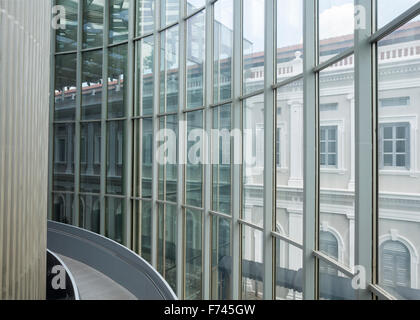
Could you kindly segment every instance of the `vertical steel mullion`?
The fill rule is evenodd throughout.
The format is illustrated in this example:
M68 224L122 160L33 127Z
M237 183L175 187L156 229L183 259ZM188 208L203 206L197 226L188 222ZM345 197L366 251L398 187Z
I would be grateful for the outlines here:
M185 9L184 0L179 0L180 5L179 16L179 93L178 120L179 126L178 131L179 135L178 144L178 183L177 188L178 192L177 199L177 222L178 220L177 229L177 294L180 299L184 298L184 292L183 288L184 282L184 236L183 238L184 227L183 210L182 205L184 201L184 157L185 127L183 123L184 116L183 111L185 103L185 82L186 78L185 71L185 58L186 54L185 37L185 26L186 22L183 20Z
M273 300L273 239L271 233L273 229L273 217L275 210L275 171L274 167L275 163L274 159L275 155L275 142L274 138L275 124L274 102L275 94L271 87L274 82L275 70L276 65L274 51L275 53L275 38L274 23L275 7L274 0L265 0L265 52L264 75L264 138L265 142L264 147L264 171L263 194L263 223L264 227L263 238L263 299L268 300Z
M242 159L242 141L238 141L238 146L236 139L233 144L233 157L234 161L232 173L232 267L231 271L232 291L232 298L236 300L240 299L241 281L241 248L240 243L241 231L241 227L239 223L241 207L241 175L242 165L238 163L237 159ZM233 122L232 129L237 130L242 130L242 103L239 99L242 93L242 34L241 30L242 26L242 0L234 0L233 39L233 75L232 79L233 83L233 91L232 114Z
M305 300L312 300L317 297L316 270L316 262L313 256L313 252L316 248L318 205L319 198L318 178L318 145L317 141L318 137L317 90L317 77L313 70L317 60L317 11L318 0L305 0L303 8L304 32L303 40L304 46L303 65L304 85L303 91L304 101L304 174L303 207L303 296Z
M376 217L376 153L374 149L376 138L374 120L375 122L374 94L373 90L374 86L374 58L372 45L368 40L374 29L373 25L374 23L373 14L375 10L372 0L355 0L356 8L365 10L366 18L365 16L366 25L358 25L356 20L355 37L355 54L354 58L355 72L355 153L355 265L364 267L366 271L366 290L361 289L357 291L357 299L371 299L372 295L367 288L368 284L372 283L372 272L376 272L376 265L372 263L375 250L372 245L377 243L374 239L376 234L374 231L375 225L373 222Z
M103 27L103 65L102 72L103 76L102 95L101 124L101 151L100 196L100 231L101 235L105 235L106 227L106 201L105 197L106 191L107 162L107 110L108 102L107 104L108 96L108 59L109 27L109 1L106 1L104 6Z

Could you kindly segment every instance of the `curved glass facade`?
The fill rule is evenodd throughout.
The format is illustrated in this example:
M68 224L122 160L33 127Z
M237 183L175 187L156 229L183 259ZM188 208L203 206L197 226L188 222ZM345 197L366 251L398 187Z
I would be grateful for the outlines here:
M419 143L420 109L420 40L419 3L415 1L394 2L392 12L388 0L226 0L209 1L163 0L56 0L65 15L62 27L55 32L54 77L51 129L52 138L49 217L54 220L75 225L109 237L138 253L158 270L181 299L411 299L420 297L420 151Z

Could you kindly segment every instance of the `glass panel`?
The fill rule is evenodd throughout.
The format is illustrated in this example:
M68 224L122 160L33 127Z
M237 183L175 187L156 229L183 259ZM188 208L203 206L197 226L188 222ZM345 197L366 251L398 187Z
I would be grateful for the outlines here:
M214 5L214 42L213 81L214 94L213 99L214 103L230 99L232 95L232 66L233 44L233 0L219 0Z
M52 219L54 221L71 225L73 222L74 196L75 195L68 193L53 193Z
M242 218L252 223L263 226L263 195L264 161L264 95L259 95L248 99L243 102L243 189L243 197Z
M419 299L420 292L417 280L419 274L417 253L420 249L420 225L417 217L420 210L420 177L417 173L419 165L419 149L420 133L418 129L420 109L419 104L419 87L416 83L420 80L420 75L416 68L420 60L419 31L419 23L416 18L389 35L378 43L378 101L403 97L411 102L407 105L402 107L378 107L379 134L377 143L378 147L379 170L378 183L378 209L379 213L378 222L378 276L379 284L386 290L399 299ZM408 1L396 2L378 1L383 10L393 16L408 8ZM389 8L384 7L389 3Z
M212 163L212 210L218 212L229 214L231 214L231 133L231 104L227 104L213 109L213 119L212 117L213 125L211 149Z
M94 122L92 123L81 123L80 162L80 192L100 193L100 182L101 160L101 122Z
M83 0L83 48L101 47L103 43L103 26L104 10L104 6L105 0Z
M281 81L298 74L302 73L303 69L303 17L303 0L277 0L277 81Z
M100 197L95 195L80 195L79 223L80 227L91 231L100 234Z
M350 57L320 72L320 104L337 103L337 109L330 111L321 111L319 117L321 137L320 142L325 144L322 160L320 167L320 212L319 225L320 233L325 232L331 235L337 246L337 250L331 251L327 248L332 244L328 241L324 244L320 239L320 250L345 265L353 268L354 254L354 218L355 210L354 205L355 197L354 193L355 185L355 124L353 66L347 63Z
M155 0L137 0L137 17L136 32L137 36L149 33L154 31L154 20Z
M179 0L161 0L161 27L163 27L170 24L178 21L179 17Z
M202 212L193 210L186 209L185 212L185 300L202 300L202 272L203 266L202 261L203 257L202 246Z
M264 84L264 51L265 17L265 0L247 0L243 2L243 81L243 95L263 88Z
M333 266L329 265L322 261L319 261L319 290L320 300L355 300L357 296L355 291L352 286L352 280L340 272Z
M205 0L186 0L187 14L189 14L204 6L205 4Z
M276 124L277 128L276 141L276 182L277 186L276 191L276 224L274 228L275 231L296 241L302 244L303 217L302 215L303 209L303 186L304 182L303 165L304 156L303 129L304 124L303 119L304 106L303 105L303 81L298 81L282 87L277 90L277 117Z
M158 166L159 174L159 199L174 202L178 201L177 200L178 166L177 161L178 135L178 117L175 115L169 115L171 116L161 117L159 121L160 136L161 140L159 147L159 168Z
M54 157L53 190L58 191L74 191L74 147L75 129L75 125L71 123L65 124L54 124Z
M319 0L319 46L320 62L325 61L353 46L354 42L354 28L355 24L354 1L352 0Z
M125 193L125 169L124 171L125 163L125 121L112 121L107 123L107 175L106 180L107 194L117 194L121 195Z
M159 204L158 207L158 236L157 269L166 280L175 292L177 288L177 263L176 259L177 253L177 213L176 206Z
M302 254L302 250L276 238L275 251L275 259L276 264L275 275L275 283L276 287L275 292L275 300L302 300L303 296L303 275Z
M176 112L178 109L179 73L179 27L175 26L161 33L160 71L160 113L171 112Z
M127 45L121 45L109 49L108 80L108 118L119 118L124 117L126 113L127 95L126 91L127 87L124 82L127 77Z
M151 253L152 231L152 203L148 201L141 201L142 204L141 211L141 256L147 261L151 264L152 262Z
M219 217L212 217L212 255L211 262L212 260L211 269L211 298L214 300L231 300L233 295L232 288L232 278L231 276L232 272L231 267L232 261L231 250L231 224L230 220Z
M137 72L136 79L137 83L136 88L136 106L135 115L142 115L144 116L153 115L154 93L154 49L154 37L150 36L137 42L136 46L137 62Z
M146 118L142 120L142 148L141 152L142 156L142 198L152 198L152 174L153 152L153 118Z
M56 6L62 6L57 13L57 18L64 13L65 19L54 20L52 21L57 23L56 34L56 52L75 51L77 48L77 40L78 18L78 0L56 0Z
M187 20L187 45L186 70L187 74L186 78L187 82L186 86L187 88L187 109L190 108L199 107L204 105L204 74L205 52L205 10Z
M262 300L263 296L263 278L264 280L263 271L263 233L260 231L246 226L242 226L242 269L241 267L242 275L242 295L241 299L246 300Z
M377 16L378 22L378 28L380 28L387 24L414 5L418 3L418 0L401 0L397 1L389 0L377 0L377 8L378 12Z
M105 236L123 245L127 244L126 243L125 230L125 199L119 198L110 197L106 197L106 206L105 229Z
M128 39L129 5L129 0L109 0L109 44L117 43Z
M54 121L75 120L76 98L77 93L76 86L76 54L72 54L68 55L60 55L55 57L56 62L55 73L55 104Z
M103 85L102 68L103 52L101 50L88 52L82 54L82 91L81 120L89 120L93 119L97 120L101 119L102 107L102 89Z
M203 111L198 111L190 112L186 114L187 120L187 160L185 177L186 183L186 189L185 193L186 199L186 204L197 207L202 207L203 168L203 137Z

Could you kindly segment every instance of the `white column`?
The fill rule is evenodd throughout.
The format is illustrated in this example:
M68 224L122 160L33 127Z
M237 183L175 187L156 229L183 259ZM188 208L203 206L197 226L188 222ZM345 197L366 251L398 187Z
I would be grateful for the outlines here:
M350 160L349 160L351 164L350 175L350 180L348 185L348 189L351 190L355 190L355 104L354 95L350 93L347 97L347 98L350 102L350 110L351 114L350 121L350 131L351 147Z
M293 100L288 102L290 109L290 154L291 156L289 165L290 169L290 175L288 183L289 186L303 188L303 102L298 100Z
M352 213L351 215L347 215L347 217L349 221L349 240L348 238L349 244L349 265L352 269L354 266L354 262L355 254L354 256L355 230L355 223L354 216Z
M303 219L302 212L296 211L292 211L288 210L289 224L288 222L289 228L289 237L293 240L299 243L302 243L303 237L302 230L303 232ZM289 269L298 271L302 266L302 250L290 245L289 248L289 255L288 259L289 263Z

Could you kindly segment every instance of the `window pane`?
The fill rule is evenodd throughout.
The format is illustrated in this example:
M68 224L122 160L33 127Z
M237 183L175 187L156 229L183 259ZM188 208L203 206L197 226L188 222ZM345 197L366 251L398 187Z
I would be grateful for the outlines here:
M109 49L108 76L108 118L117 118L124 117L126 113L127 93L126 94L127 87L124 82L127 77L127 45L120 45L122 46L113 47Z
M377 0L377 8L378 12L377 16L378 22L378 28L382 27L394 19L412 6L418 3L418 0L401 0L397 1L389 0Z
M319 294L321 300L356 300L356 292L352 286L352 279L351 279L344 275L332 266L328 265L320 260L319 266L320 271L319 280Z
M62 6L65 11L59 10L58 14L65 14L65 19L61 19L57 21L56 38L56 52L74 51L77 49L77 45L78 11L78 0L56 0L56 6Z
M68 224L72 224L73 222L74 196L75 195L68 193L53 193L52 217L52 220L58 222Z
M320 62L325 61L332 57L353 46L355 21L354 10L354 0L319 0L319 46Z
M231 105L230 104L215 108L212 111L213 115L213 131L211 147L212 167L212 209L213 211L231 214L231 134Z
M154 95L154 37L150 36L137 42L136 47L137 61L136 79L137 83L136 88L136 106L135 115L142 115L144 116L153 115Z
M80 195L79 224L80 227L91 231L100 234L100 197L93 195Z
M197 207L202 207L203 203L202 202L203 166L203 159L202 161L203 153L203 111L196 111L187 113L187 155L186 175L185 173L186 185L186 204Z
M213 99L214 103L230 99L232 94L232 65L233 43L233 0L219 0L214 5L214 57L213 68L214 72L213 77L213 82L214 94Z
M161 0L161 27L163 27L170 24L175 22L178 21L179 17L179 0Z
M154 20L155 4L156 0L137 0L137 17L136 32L137 36L144 34L149 33L154 31Z
M229 220L219 217L214 216L212 219L212 246L211 259L212 263L211 276L211 296L213 300L228 300L232 299L232 288L231 265L232 261L231 252L231 223Z
M101 122L94 122L92 123L81 123L81 138L84 143L81 143L81 155L84 154L84 157L81 156L80 171L80 192L100 193L100 182L101 156L100 154L101 146L96 144L101 143Z
M153 118L146 118L142 120L142 148L141 152L142 156L142 198L152 198L152 174L153 152Z
M151 252L152 232L152 203L148 201L141 201L141 252L141 256L147 261L151 264L152 262Z
M199 107L204 105L204 73L205 51L205 10L187 20L187 47L186 52L187 56L186 60L187 78L187 109L192 108Z
M204 6L205 4L205 0L186 0L187 14L189 14Z
M107 194L116 194L123 195L125 192L125 169L124 171L125 163L125 148L124 144L125 130L125 121L112 121L107 123L107 178L106 176L107 191L106 189Z
M175 26L161 33L160 72L160 113L169 112L176 112L178 109L179 99L178 101L179 81L179 27Z
M83 48L101 47L103 43L103 29L104 7L104 0L83 0Z
M263 274L263 233L260 231L246 226L242 226L242 269L241 267L242 275L241 274L242 282L242 295L241 299L246 300L262 300L263 296L263 283L264 279Z
M202 261L203 257L202 246L202 212L193 210L186 209L185 212L185 299L190 300L202 300L202 272L203 266Z
M109 197L106 197L106 207L105 232L105 236L123 245L127 244L126 243L125 234L125 199Z
M264 95L260 95L247 99L243 103L243 192L243 197L242 218L255 224L263 226L263 184L264 162Z
M66 124L54 124L54 157L53 190L58 191L74 191L74 147L75 129L75 125L71 123Z
M265 17L264 13L265 9L265 0L247 0L243 2L243 83L243 95L263 88L264 82L264 42L265 26L264 22Z
M75 120L76 98L77 93L76 86L76 54L71 54L69 55L59 55L55 57L56 62L55 71L55 104L54 121L70 120Z
M111 44L120 42L128 39L128 31L129 9L129 0L109 0L109 43Z
M303 0L277 0L277 80L281 81L298 74L303 71L303 42Z
M101 50L88 52L82 54L82 97L81 118L82 120L101 119L102 109L102 89L103 85L102 68L103 52Z

